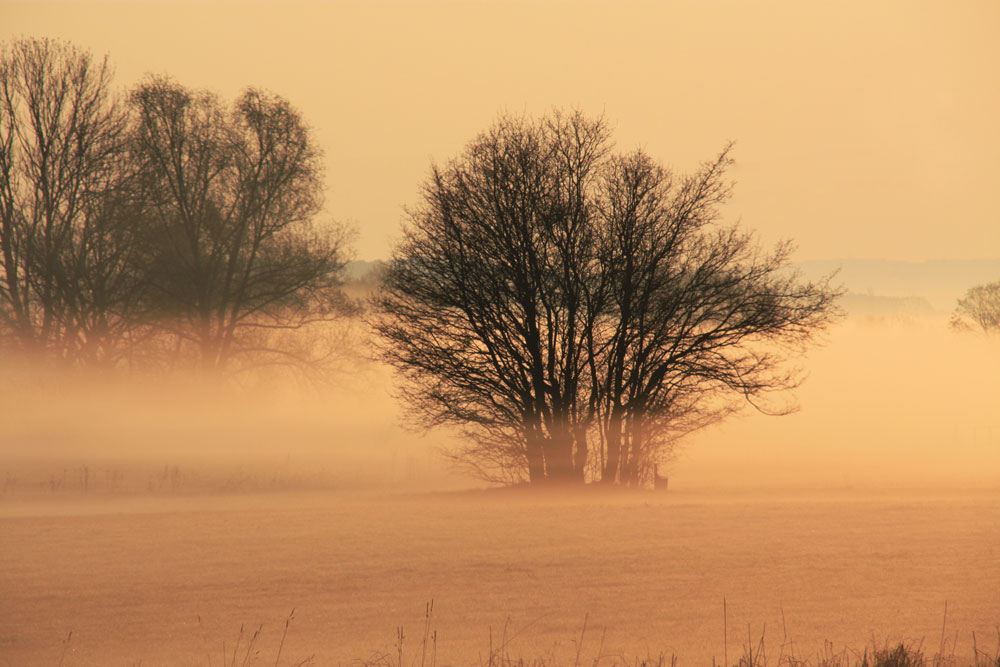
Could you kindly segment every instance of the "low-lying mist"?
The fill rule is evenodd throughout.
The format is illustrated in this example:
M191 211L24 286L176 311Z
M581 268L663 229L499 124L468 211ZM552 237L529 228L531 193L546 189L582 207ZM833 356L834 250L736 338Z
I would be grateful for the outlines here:
M441 454L457 436L444 430L423 434L404 427L403 408L393 395L393 377L386 367L359 360L326 385L305 384L286 378L262 378L249 385L191 375L115 378L9 370L0 391L0 481L4 493L74 491L185 491L357 487L433 489L483 485L478 480L453 469ZM851 318L833 328L825 344L799 361L809 376L796 393L798 413L772 418L748 409L728 421L695 434L680 443L668 468L671 489L687 491L736 489L871 490L998 487L1000 481L1000 415L995 403L1000 391L1000 340L950 331L943 315L897 319Z
M0 398L4 426L0 441L0 485L8 492L15 488L25 491L102 491L227 491L275 489L403 486L410 488L454 486L434 447L447 439L440 436L425 437L401 426L399 405L391 396L391 379L385 369L361 361L326 385L302 384L284 376L248 386L223 379L176 372L168 377L97 378L76 373L28 377L4 384Z
M777 419L745 411L743 416L695 435L686 442L674 467L678 487L691 488L703 485L767 487L906 489L1000 487L1000 412L995 409L1000 390L1000 339L949 330L945 315L923 317L849 319L833 329L826 344L810 353L801 363L809 376L796 393L799 412Z

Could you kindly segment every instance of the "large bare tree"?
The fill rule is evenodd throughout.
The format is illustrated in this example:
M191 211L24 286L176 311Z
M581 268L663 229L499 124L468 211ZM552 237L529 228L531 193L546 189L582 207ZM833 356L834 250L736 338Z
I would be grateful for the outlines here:
M281 363L311 364L317 350L276 341L276 337L328 320L345 306L338 288L348 252L349 230L337 224L317 225L321 187L320 153L298 112L283 98L248 88L227 111L211 93L189 90L166 78L151 78L132 92L131 101L136 120L131 142L147 190L149 227L146 250L156 321L172 333L178 355L192 354L204 369L225 369L239 358L240 366Z
M410 211L409 223L387 269L372 322L381 339L381 353L403 376L402 392L417 419L426 425L458 424L469 437L453 456L488 479L577 482L600 479L626 484L643 484L679 436L722 418L738 407L735 396L761 409L782 412L788 406L769 404L767 396L793 388L799 378L784 365L788 352L803 348L835 315L836 290L825 281L804 284L787 267L789 245L764 253L749 234L719 223L718 205L729 195L724 176L729 150L691 176L676 178L641 152L615 156L604 120L557 113L540 120L505 117L473 141L459 158L431 170L420 205Z

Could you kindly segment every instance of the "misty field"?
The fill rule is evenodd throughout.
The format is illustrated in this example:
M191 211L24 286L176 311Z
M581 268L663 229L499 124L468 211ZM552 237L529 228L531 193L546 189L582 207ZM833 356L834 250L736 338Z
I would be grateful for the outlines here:
M676 653L681 664L735 663L750 635L756 643L763 634L772 661L781 652L807 658L826 651L902 640L922 644L928 656L939 650L946 602L945 650L971 663L973 632L980 647L995 653L1000 612L1000 496L992 493L915 496L727 496L692 493L587 495L570 498L527 496L516 491L399 495L299 493L185 497L100 498L0 502L0 665L212 665L229 664L243 625L239 664L249 635L262 625L255 664L273 664L288 614L295 609L282 649L281 664L295 664L314 655L314 664L333 665L397 654L397 627L403 626L404 663L420 662L426 603L432 600L437 664L478 665L506 634L508 655L568 664L616 658Z
M0 667L178 666L539 667L1000 667L1000 85L1000 3L828 2L586 2L469 0L112 2L91 0L0 0L0 270ZM899 647L901 660L870 659Z

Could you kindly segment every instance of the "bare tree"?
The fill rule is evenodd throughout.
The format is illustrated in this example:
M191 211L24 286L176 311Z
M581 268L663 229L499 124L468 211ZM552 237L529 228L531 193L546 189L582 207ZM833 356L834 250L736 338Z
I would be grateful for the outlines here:
M656 465L678 438L727 416L747 401L760 410L782 415L792 408L767 399L788 391L799 382L794 369L783 368L786 353L801 350L832 317L838 291L829 287L829 277L819 283L803 283L787 266L791 245L782 243L771 254L760 251L750 233L718 224L718 207L731 193L724 172L731 162L728 148L691 176L677 178L641 152L613 158L608 163L597 198L602 239L602 272L610 287L611 298L598 331L607 336L597 344L605 351L592 357L604 366L591 372L601 398L602 479L632 484L652 481Z
M473 445L458 455L486 475L507 479L582 479L587 454L575 436L587 427L588 414L580 399L589 361L587 341L595 310L587 305L586 285L579 274L593 259L591 212L585 194L591 189L597 163L608 149L605 124L575 115L536 122L506 117L470 144L462 158L433 170L424 188L424 204L410 212L411 223L385 274L374 325L386 342L382 353L409 381L403 390L416 414L427 424L456 423L467 427Z
M806 345L834 316L837 292L828 282L802 283L787 268L789 245L763 254L747 233L717 224L717 207L729 193L723 178L729 150L691 176L677 180L642 153L612 156L605 122L559 113L541 121L504 117L469 145L463 155L442 168L435 166L385 274L372 323L382 338L382 355L404 376L403 392L416 418L426 425L457 424L466 429L468 444L453 455L489 480L582 481L589 478L634 485L652 479L656 464L677 438L738 408L737 396L764 410L767 395L795 387L797 375L783 366L787 353Z
M1000 333L1000 281L991 283L977 286L969 289L964 297L959 299L950 321L952 327L959 330L976 330L986 333Z
M123 340L134 333L133 309L141 299L142 284L134 272L129 242L136 223L127 189L130 174L125 145L127 116L111 91L111 72L107 59L95 60L90 54L63 42L24 38L4 46L0 52L0 263L0 329L21 351L55 357L71 363L113 364L124 352Z
M178 356L191 351L204 369L225 369L239 358L241 368L265 364L314 364L316 348L289 345L286 334L328 321L347 306L338 288L348 252L349 230L339 225L318 226L314 220L320 209L320 154L299 114L284 99L253 89L246 90L227 113L211 93L188 90L164 78L151 78L130 95L136 119L132 141L148 194L150 227L145 248L156 321L172 334Z

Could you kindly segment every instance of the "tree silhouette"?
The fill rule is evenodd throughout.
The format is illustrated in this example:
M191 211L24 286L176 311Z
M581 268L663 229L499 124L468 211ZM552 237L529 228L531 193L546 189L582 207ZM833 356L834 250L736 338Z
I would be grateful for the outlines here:
M151 78L132 92L131 103L137 118L131 143L145 183L149 226L145 245L156 320L175 337L177 352L192 351L204 369L225 369L237 357L245 364L312 363L310 352L275 343L275 336L330 319L346 306L338 287L347 256L348 229L333 224L321 229L314 221L320 207L320 154L299 114L285 100L254 89L246 90L227 113L212 93L187 90L166 78Z
M434 166L386 271L372 322L381 339L381 355L403 375L402 392L415 418L425 425L458 424L469 438L453 457L490 480L579 482L589 479L637 485L651 481L657 464L680 436L720 419L737 408L736 396L767 412L786 412L791 406L769 402L768 396L793 388L800 378L784 364L788 354L802 349L834 318L836 291L828 282L804 283L787 267L788 243L767 254L758 249L749 233L717 224L717 207L730 193L724 177L729 149L689 177L675 177L641 152L613 155L606 123L578 114L556 114L540 120L502 117L445 167Z
M165 78L150 78L132 92L126 105L111 94L111 66L68 43L26 38L3 46L0 57L0 338L8 348L73 365L113 366L140 358L149 362L157 349L169 349L173 360L195 358L204 369L245 368L286 363L306 368L332 348L316 330L351 307L338 288L351 234L342 224L317 224L321 186L320 154L298 112L282 98L248 88L228 111L209 93L189 91Z
M1000 333L1000 281L991 283L976 286L969 289L963 298L959 299L951 318L951 327L960 330L978 330L984 333Z
M96 61L90 54L65 43L44 39L23 39L4 46L0 55L0 248L3 272L0 281L0 328L6 340L24 352L49 355L71 363L112 364L125 352L123 342L137 330L136 308L141 301L142 282L134 272L132 235L135 229L135 209L128 189L132 180L126 144L127 115L111 91L111 71L106 58Z

